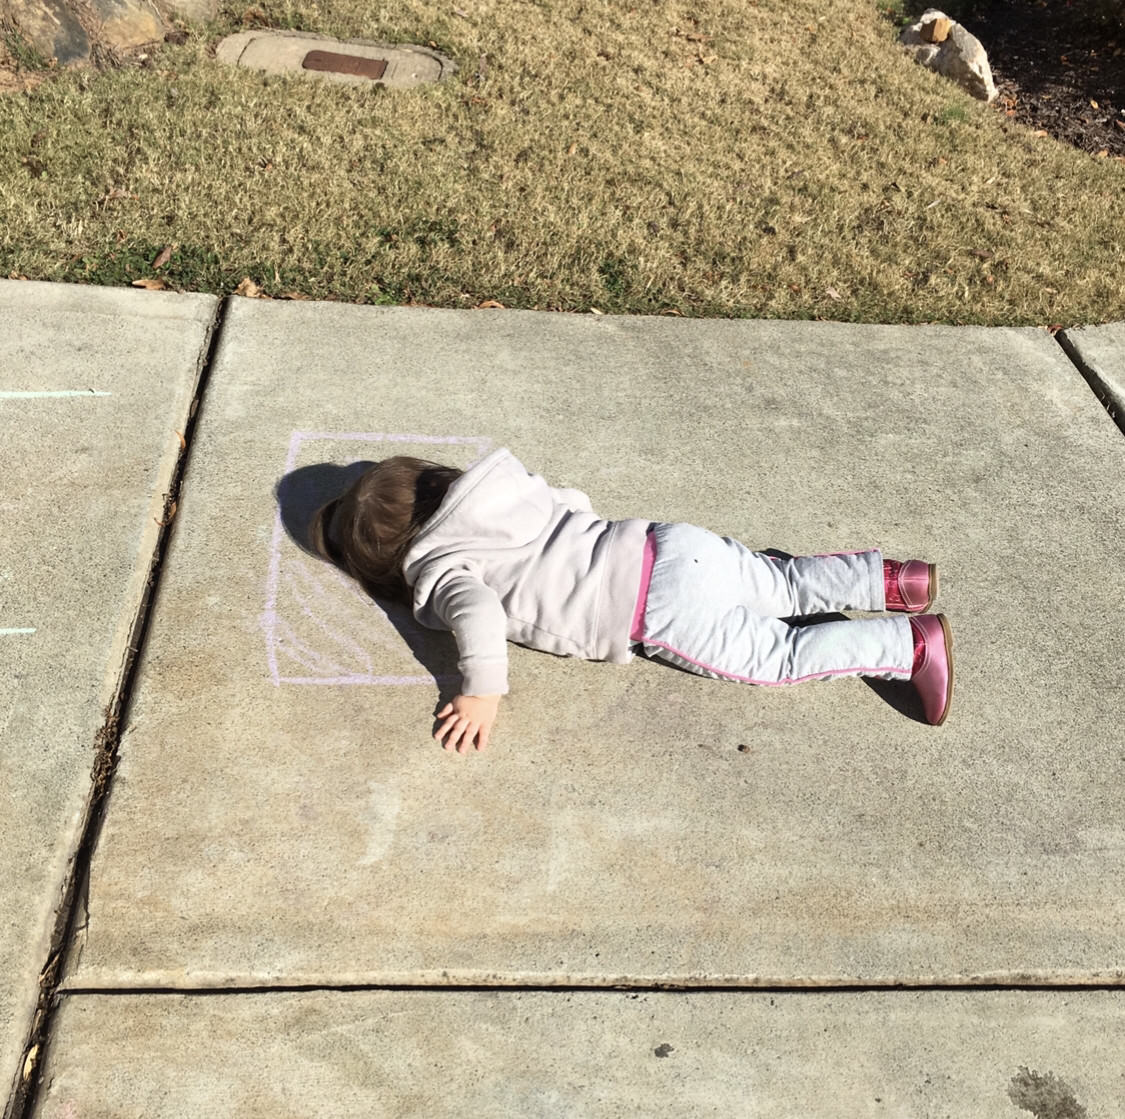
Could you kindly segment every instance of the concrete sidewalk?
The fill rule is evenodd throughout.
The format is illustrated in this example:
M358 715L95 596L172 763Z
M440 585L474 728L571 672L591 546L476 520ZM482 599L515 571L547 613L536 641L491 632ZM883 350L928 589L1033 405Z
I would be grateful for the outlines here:
M55 930L62 890L80 838L84 810L90 798L94 747L122 686L122 665L142 604L172 474L182 451L180 445L217 303L206 296L162 297L151 302L138 293L0 281L0 462L2 482L0 557L0 780L4 798L3 843L0 852L0 973L0 1063L6 1087L17 1080Z
M649 319L233 301L225 308L100 829L81 894L57 1011L30 1071L42 1079L34 1114L56 1116L333 1114L1018 1115L1019 1100L1070 1096L1094 1115L1112 1114L1125 1065L1119 861L1125 842L1120 706L1124 679L1122 434L1061 343L1043 331ZM755 544L804 553L881 545L888 555L937 560L957 643L958 693L945 728L917 723L907 695L854 680L776 690L728 687L644 662L598 666L512 649L512 689L488 755L451 758L428 739L435 702L454 685L450 642L384 610L294 544L287 532L353 461L411 452L462 466L503 445L556 484L583 488L603 515L693 521ZM5 961L24 985L5 1006L5 1075L19 1080L49 916L75 843L73 820L97 729L60 731L41 714L56 701L49 650L25 642L26 670L45 673L13 691L44 751L69 749L67 795L42 792L20 741L5 732L3 762L34 849L57 848L55 861L4 851L0 882L22 896ZM0 296L29 304L23 342L0 352L0 388L26 366L21 347L37 336L34 301L66 298L74 319L50 344L63 371L94 353L111 363L124 345L121 326L175 305L194 325L143 385L186 406L212 307L185 297L6 284ZM70 619L77 599L108 628L133 625L141 600L124 590L156 553L149 523L132 512L164 491L168 457L125 418L105 448L142 459L125 517L136 535L114 599L84 601L81 569L54 568L55 609ZM91 533L89 522L28 465L19 487L28 525L2 558L18 603L66 536ZM1098 385L1123 381L1125 336L1108 326L1071 333L1067 347ZM0 399L0 425L73 445L62 421L16 415ZM90 650L91 669L116 682L121 650L110 641ZM122 317L95 319L85 302L109 298Z

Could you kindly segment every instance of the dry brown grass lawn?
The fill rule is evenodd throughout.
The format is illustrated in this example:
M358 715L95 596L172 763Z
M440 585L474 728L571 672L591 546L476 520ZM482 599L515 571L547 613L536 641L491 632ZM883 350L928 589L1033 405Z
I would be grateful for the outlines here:
M431 42L459 61L452 82L406 93L344 87L220 67L212 57L218 38L242 27L243 0L216 25L197 29L185 47L161 47L152 67L56 75L33 90L0 97L0 274L118 284L153 275L152 261L166 244L177 247L161 274L170 285L225 293L247 275L268 293L459 306L495 300L514 307L898 322L1070 323L1125 319L1122 241L1125 163L1093 158L1031 133L909 61L874 5L831 0L638 0L634 7L604 0L397 0L257 0L260 21L276 26L385 41Z

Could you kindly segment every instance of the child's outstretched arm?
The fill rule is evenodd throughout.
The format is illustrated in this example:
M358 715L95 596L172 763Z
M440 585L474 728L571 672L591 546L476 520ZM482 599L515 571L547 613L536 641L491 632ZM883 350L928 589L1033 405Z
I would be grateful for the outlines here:
M507 671L506 615L497 595L469 571L452 571L443 576L434 587L431 597L432 610L453 633L459 650L458 667L462 676L461 692L438 712L437 718L443 721L433 735L447 749L463 753L474 745L480 751L487 745L498 710L501 695L508 692Z

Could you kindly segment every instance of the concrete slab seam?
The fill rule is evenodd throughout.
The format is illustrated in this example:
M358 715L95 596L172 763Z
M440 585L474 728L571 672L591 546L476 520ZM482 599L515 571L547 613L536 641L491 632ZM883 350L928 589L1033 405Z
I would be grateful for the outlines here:
M156 542L149 563L148 574L121 663L113 699L106 707L103 725L95 736L90 795L78 833L79 838L60 889L60 901L46 961L40 972L40 995L2 1119L26 1119L34 1114L41 1071L45 1066L52 1022L58 1003L61 971L75 932L85 927L88 917L86 902L89 868L111 789L122 725L126 718L163 561L174 527L174 513L188 461L200 406L225 321L226 301L217 304L205 331L199 353L191 404L183 435L184 441L170 480Z
M402 993L494 993L517 992L559 993L634 992L702 994L800 994L867 993L892 991L931 992L1080 992L1095 991L1118 992L1125 990L1125 976L1091 978L1088 982L1069 979L1052 982L1048 976L1036 981L1023 974L1007 982L996 978L935 981L892 978L860 982L816 983L773 981L762 983L679 983L654 979L607 979L599 983L546 983L527 980L509 983L476 982L300 983L253 986L122 986L118 987L88 986L61 988L57 997L109 996L127 998L145 996L258 996L312 992L353 993L387 992Z
M1068 336L1066 331L1060 330L1054 336L1056 341L1074 366L1086 381L1093 392L1108 414L1114 421L1120 431L1125 435L1125 417L1117 412L1112 395L1096 369L1083 359L1076 345Z

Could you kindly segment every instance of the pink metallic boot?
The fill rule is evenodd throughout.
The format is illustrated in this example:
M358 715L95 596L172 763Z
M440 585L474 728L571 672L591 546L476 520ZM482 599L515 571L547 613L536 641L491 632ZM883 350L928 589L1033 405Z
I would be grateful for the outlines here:
M911 679L921 700L927 722L936 726L943 724L950 709L954 680L951 630L945 615L926 615L909 619L914 636L915 655Z
M938 578L936 565L917 560L903 562L884 559L884 578L886 610L913 613L920 613L931 608L938 592Z

